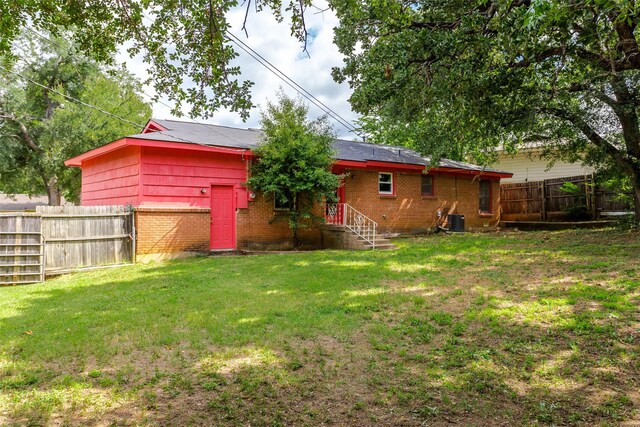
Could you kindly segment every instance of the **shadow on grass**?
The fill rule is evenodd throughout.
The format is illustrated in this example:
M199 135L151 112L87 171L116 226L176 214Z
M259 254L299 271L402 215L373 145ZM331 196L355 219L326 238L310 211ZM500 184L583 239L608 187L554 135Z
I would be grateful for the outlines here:
M593 249L600 234L582 232L442 237L398 241L400 249L393 252L323 252L243 257L201 258L69 276L29 288L0 289L15 304L0 303L0 421L42 424L53 420L79 424L109 421L160 424L204 423L269 425L338 423L385 424L460 423L489 424L618 422L636 417L638 369L638 247L617 236L608 241L617 256Z

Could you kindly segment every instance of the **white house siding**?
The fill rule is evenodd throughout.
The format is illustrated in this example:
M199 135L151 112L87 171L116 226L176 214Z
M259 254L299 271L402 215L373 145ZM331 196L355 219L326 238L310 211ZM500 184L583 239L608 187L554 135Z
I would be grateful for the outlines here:
M581 165L580 163L569 163L562 161L557 161L547 171L549 160L538 158L535 153L529 157L529 153L520 152L514 155L500 153L498 162L491 166L495 168L513 173L513 178L503 178L500 183L508 183L532 181L540 181L546 179L558 178L581 175L590 174L594 172L593 168Z

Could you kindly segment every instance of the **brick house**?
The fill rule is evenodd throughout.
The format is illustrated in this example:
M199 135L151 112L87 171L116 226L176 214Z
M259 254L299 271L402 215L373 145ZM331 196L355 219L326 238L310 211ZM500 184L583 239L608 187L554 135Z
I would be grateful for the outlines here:
M290 232L285 222L272 222L273 217L280 212L272 199L262 194L255 194L245 187L252 150L260 141L260 131L176 121L151 119L140 134L128 136L67 160L65 165L79 167L82 171L82 205L129 204L135 206L138 237L138 255L148 255L174 252L260 248L278 248L290 244ZM341 216L347 207L363 214L362 218L375 224L377 235L388 233L408 233L433 229L447 213L465 214L466 230L496 227L499 220L499 179L510 177L509 173L445 159L436 167L428 169L429 161L411 149L341 140L336 140L333 171L344 176L343 183L337 191L341 204ZM301 233L300 238L306 246L317 247L323 245L321 229L309 229Z

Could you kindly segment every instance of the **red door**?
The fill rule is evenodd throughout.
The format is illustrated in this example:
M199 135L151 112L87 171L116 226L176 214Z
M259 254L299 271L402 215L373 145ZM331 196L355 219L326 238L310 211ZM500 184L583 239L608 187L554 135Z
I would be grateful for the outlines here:
M345 203L345 183L344 179L340 181L339 186L337 190L338 203Z
M233 186L211 186L211 226L210 247L213 250L230 249L235 249L235 213L233 203Z

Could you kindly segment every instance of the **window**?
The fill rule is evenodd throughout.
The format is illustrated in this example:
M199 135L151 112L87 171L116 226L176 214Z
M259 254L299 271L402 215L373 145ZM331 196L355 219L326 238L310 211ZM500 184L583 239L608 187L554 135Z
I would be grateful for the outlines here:
M287 200L283 201L276 196L274 194L274 210L282 211L286 211L290 210L291 204L291 199L287 194Z
M479 209L481 213L492 213L491 192L491 181L487 180L479 180Z
M421 192L423 196L434 196L434 176L432 175L423 175L425 174L421 175Z
M393 174L386 172L379 172L379 194L385 194L389 195L393 194Z

